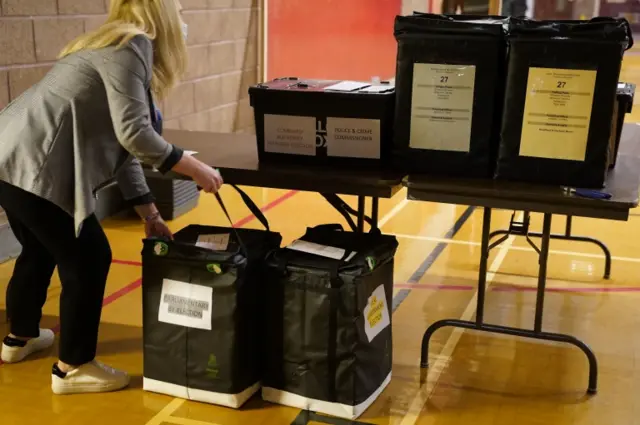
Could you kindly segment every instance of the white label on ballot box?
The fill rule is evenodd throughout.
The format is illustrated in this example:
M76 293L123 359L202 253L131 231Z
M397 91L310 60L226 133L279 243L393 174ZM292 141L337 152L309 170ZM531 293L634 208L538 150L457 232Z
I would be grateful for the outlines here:
M211 325L213 294L212 288L168 279L164 279L162 289L158 316L158 320L162 322L182 326L207 330L211 330Z
M343 249L314 243L301 240L295 240L285 248L289 249L329 258L339 260L343 258L345 254L345 250ZM349 262L356 254L356 252L351 252L349 256L344 260Z
M373 292L369 298L363 313L364 317L364 329L369 342L370 342L383 330L390 325L389 311L383 285L379 285Z
M199 235L195 246L218 251L226 251L228 247L230 234L219 234L203 235Z
M597 70L563 69L531 67L529 69L519 152L521 156L562 160L585 161L592 113L593 102L596 86Z
M380 120L371 119L349 118L339 118L327 117L327 138L326 143L328 156L375 159L380 159Z
M316 156L316 117L311 117L264 114L264 152Z
M344 81L324 88L325 91L331 91L350 92L355 91L370 85L369 83L358 82L354 81Z
M422 63L414 63L413 75L410 136L410 147L416 149L424 149L446 151L469 152L470 146L476 67L472 65L453 65Z

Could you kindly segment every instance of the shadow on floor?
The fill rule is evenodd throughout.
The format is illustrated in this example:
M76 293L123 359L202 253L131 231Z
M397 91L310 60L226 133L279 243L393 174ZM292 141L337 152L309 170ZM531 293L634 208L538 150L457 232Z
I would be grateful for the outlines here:
M98 356L111 356L128 353L138 353L142 354L142 328L138 326L102 322L99 329ZM56 316L43 316L41 323L42 328L56 329L59 328L59 318ZM9 331L9 324L6 320L6 310L0 310L0 335L5 336ZM33 360L51 355L51 352L45 352L40 355L34 355ZM59 333L56 334L56 343L52 349L56 352L59 338Z

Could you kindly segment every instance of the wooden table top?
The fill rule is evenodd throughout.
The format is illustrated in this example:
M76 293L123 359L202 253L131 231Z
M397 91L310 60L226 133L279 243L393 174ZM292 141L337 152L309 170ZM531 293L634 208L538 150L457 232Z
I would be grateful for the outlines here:
M186 150L197 151L196 158L220 170L226 182L239 185L389 198L399 191L403 185L408 187L408 199L507 209L622 220L628 219L629 210L638 206L640 181L640 126L636 124L625 124L621 136L620 149L616 166L608 175L604 190L613 196L608 200L597 200L584 198L567 193L560 187L493 180L444 178L422 175L405 176L401 173L390 171L329 168L325 166L302 166L259 163L255 135L228 133L218 133L175 130L165 130L164 138Z
M565 192L562 187L483 179L470 180L409 175L403 183L409 188L409 199L428 201L536 212L547 212L557 214L624 220L628 218L629 210L638 206L640 182L640 126L634 123L624 125L621 137L618 159L615 168L609 172L603 191L612 195L609 200L588 199Z
M211 166L219 169L225 181L233 184L281 189L297 190L390 198L402 188L403 174L376 170L354 170L332 169L325 166L302 166L258 163L256 136L247 134L202 132L166 129L163 134L166 140L186 150L197 151L196 158Z

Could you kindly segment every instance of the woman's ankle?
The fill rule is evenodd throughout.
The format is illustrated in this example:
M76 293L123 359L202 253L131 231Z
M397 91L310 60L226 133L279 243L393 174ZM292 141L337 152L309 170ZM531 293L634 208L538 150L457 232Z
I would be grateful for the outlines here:
M58 360L57 365L61 372L67 373L77 368L78 366L71 365Z
M21 341L29 341L30 339L34 339L31 337L24 337L18 336L10 332L8 336L13 339L15 339Z

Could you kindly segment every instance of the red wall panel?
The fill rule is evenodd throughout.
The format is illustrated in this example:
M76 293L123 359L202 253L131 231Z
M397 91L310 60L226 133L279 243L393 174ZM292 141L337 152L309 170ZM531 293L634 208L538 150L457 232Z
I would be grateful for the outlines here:
M393 34L393 24L395 16L400 14L402 0L268 0L267 13L267 79L289 76L308 78L347 79L362 79L369 80L373 75L385 78L393 77L395 73L396 44Z

